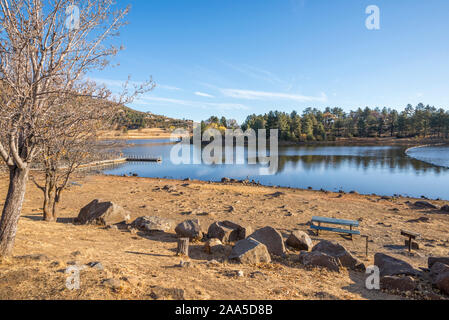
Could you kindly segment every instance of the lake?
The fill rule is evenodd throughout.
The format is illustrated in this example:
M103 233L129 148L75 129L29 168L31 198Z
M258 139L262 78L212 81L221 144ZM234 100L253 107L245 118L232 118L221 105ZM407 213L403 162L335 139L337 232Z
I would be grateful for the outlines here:
M122 151L125 155L144 155L164 158L162 163L145 163L131 162L105 169L104 173L110 175L120 175L136 173L141 177L179 179L187 178L208 181L219 181L224 177L242 180L246 179L253 180L267 186L281 186L285 187L323 189L331 191L356 191L363 194L396 195L415 197L425 196L432 199L439 198L449 200L449 146L438 146L407 149L407 147L399 146L291 146L279 147L279 167L277 173L273 175L263 176L259 174L260 165L204 165L174 165L170 160L170 152L173 145L169 144L170 140L156 140L126 141Z

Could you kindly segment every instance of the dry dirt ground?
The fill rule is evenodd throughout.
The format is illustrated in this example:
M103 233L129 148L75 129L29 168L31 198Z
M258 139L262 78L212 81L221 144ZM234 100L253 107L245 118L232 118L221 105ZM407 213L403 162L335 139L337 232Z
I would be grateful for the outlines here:
M438 291L423 283L419 292L407 296L386 292L365 289L365 274L348 271L334 273L319 269L307 270L297 262L298 252L289 249L288 258L275 260L271 263L251 266L232 264L203 252L202 243L194 243L191 248L190 266L179 267L181 259L175 255L177 243L175 234L148 235L93 226L79 226L72 224L80 209L92 200L98 198L112 201L126 208L134 219L141 216L158 216L170 218L178 222L188 219L199 219L205 232L212 222L226 220L248 224L255 228L270 226L277 228L286 238L293 229L309 232L308 223L314 215L361 220L361 234L370 236L369 255L365 258L365 240L358 236L351 240L335 234L323 233L318 237L309 233L316 244L321 239L337 240L367 265L372 265L374 253L383 252L408 261L415 267L426 267L428 255L449 255L449 216L430 210L420 210L408 204L412 199L383 200L379 197L350 194L341 195L316 191L273 188L235 184L228 185L193 181L186 182L169 180L94 175L72 178L75 183L63 196L59 223L48 223L41 221L42 193L30 181L16 240L14 258L0 262L0 299L262 299L420 299L439 296ZM69 291L66 287L66 267L74 262L82 265L99 260L104 267L103 271L90 268L82 270L80 276L80 290ZM400 236L400 230L405 228L422 233L421 250L409 257L404 249L404 238ZM2 175L0 182L0 206L7 192L7 178ZM431 219L428 223L408 222L425 216ZM160 190L166 185L174 186L175 190L169 191ZM117 279L116 283L110 284L106 279ZM440 206L446 203L433 201ZM238 276L238 271L243 271L243 276ZM24 255L36 255L25 259Z

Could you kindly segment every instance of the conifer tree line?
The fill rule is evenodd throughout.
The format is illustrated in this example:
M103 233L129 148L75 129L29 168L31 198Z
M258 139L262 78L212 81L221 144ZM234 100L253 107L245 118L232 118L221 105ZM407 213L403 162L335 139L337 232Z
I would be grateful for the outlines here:
M355 137L362 138L388 137L405 138L426 138L449 139L449 111L420 103L416 106L407 105L402 112L391 108L360 108L355 111L346 112L341 108L327 108L323 111L316 108L306 108L301 115L295 111L291 113L276 111L271 111L263 115L250 114L241 126L242 130L253 129L280 129L279 136L281 140L295 142L318 141L333 141L339 138L351 138ZM223 118L212 117L202 123L202 129L213 127L221 129L226 128L235 128L235 121L230 121ZM227 125L232 122L232 126Z

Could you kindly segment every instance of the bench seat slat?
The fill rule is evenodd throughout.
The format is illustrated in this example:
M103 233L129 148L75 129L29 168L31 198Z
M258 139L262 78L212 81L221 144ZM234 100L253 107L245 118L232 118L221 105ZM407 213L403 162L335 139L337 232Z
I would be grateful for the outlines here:
M349 220L337 219L321 217L313 217L312 220L312 222L316 222L332 224L339 225L344 225L357 227L359 226L359 222L357 221Z
M356 235L360 235L360 231L354 230L349 230L337 228L324 227L320 226L311 225L311 229L313 229L323 231L327 231L339 233L343 233Z

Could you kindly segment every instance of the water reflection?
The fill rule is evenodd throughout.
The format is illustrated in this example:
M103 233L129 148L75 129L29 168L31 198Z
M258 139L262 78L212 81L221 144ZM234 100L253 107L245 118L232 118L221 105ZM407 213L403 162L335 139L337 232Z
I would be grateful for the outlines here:
M355 146L326 146L300 147L296 146L280 147L279 152L279 166L276 174L265 176L259 175L260 165L250 165L246 163L242 165L173 165L170 161L170 153L172 145L159 142L151 145L147 143L130 144L122 148L123 154L162 156L164 162L157 164L127 163L105 171L106 174L120 175L132 172L142 177L154 177L180 179L190 178L211 181L219 181L223 177L238 179L253 179L265 185L278 185L288 187L306 188L310 186L316 189L357 191L368 194L374 193L389 195L400 194L418 197L424 195L433 198L439 198L449 199L449 191L446 186L449 176L449 169L414 159L406 154L406 147L380 146L367 147ZM445 148L443 152L448 152L449 148ZM438 152L439 157L445 158ZM246 151L246 160L248 155Z

